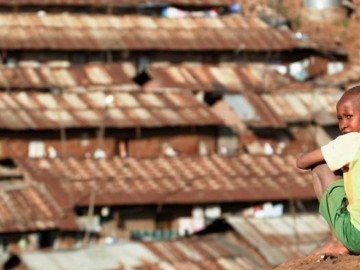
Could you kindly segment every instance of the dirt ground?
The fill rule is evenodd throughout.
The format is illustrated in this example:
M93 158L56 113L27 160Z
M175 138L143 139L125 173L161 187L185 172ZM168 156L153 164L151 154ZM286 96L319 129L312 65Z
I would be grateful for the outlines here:
M325 270L323 269L330 270L351 270L360 269L360 255L348 255L324 256L316 254L312 254L304 257L299 258L295 260L284 263L274 269L275 270Z

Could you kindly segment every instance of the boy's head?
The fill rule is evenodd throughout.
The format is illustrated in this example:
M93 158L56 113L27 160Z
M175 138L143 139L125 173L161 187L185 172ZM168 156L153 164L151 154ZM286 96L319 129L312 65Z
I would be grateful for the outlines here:
M360 86L355 86L346 91L342 96L338 102L336 107L337 111L337 115L339 123L338 123L340 131L344 134L351 132L360 132Z

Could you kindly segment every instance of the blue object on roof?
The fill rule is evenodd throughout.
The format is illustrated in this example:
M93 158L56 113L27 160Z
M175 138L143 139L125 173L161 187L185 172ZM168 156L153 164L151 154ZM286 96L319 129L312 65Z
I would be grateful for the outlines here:
M237 13L241 11L241 7L240 3L234 3L229 5L228 10L233 13Z
M244 96L240 94L233 94L229 95L224 95L224 99L230 106L234 111L242 120L247 121L258 120L259 118L257 114L256 115L256 111Z

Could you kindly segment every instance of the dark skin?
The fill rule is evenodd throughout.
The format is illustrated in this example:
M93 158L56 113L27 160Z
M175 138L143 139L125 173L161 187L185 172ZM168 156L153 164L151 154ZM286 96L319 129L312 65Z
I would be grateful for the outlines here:
M319 202L327 187L339 178L342 173L341 170L336 172L331 171L325 161L320 148L314 150L300 155L297 160L297 167L301 169L308 169L312 171L314 189ZM360 132L360 86L356 86L345 92L338 102L336 108L339 128L342 134L353 132ZM321 253L349 253L349 251L336 239L329 245L324 247L317 252Z
M359 88L359 94L344 94L337 104L337 111L338 125L340 130L343 135L350 132L360 132L360 86ZM297 162L297 167L301 169L312 169L321 164L325 162L324 158L321 152L320 147L314 150L303 154L298 157Z
M316 175L313 177L318 179L314 180L314 188L318 199L320 200L324 192L330 184L339 178L341 171L333 172L329 170L326 164L320 148L300 155L297 160L297 167L301 169L310 169ZM338 125L342 135L351 132L360 132L360 87L356 87L355 90L350 90L343 95L337 104L337 111Z

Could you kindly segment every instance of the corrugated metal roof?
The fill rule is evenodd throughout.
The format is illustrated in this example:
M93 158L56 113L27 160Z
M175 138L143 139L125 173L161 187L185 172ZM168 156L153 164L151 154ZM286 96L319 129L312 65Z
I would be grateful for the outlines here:
M1 193L0 200L0 233L21 232L38 231L56 229L70 229L74 230L78 228L75 221L75 217L73 213L66 213L64 209L53 199L49 193L49 191L45 185L34 182L29 179L25 179L21 180L17 180L1 181L0 186Z
M318 247L331 237L331 233L328 225L325 221L319 214L299 214L295 215L286 215L281 217L257 219L258 218L246 218L234 216L229 216L226 219L238 233L259 250L261 254L265 257L269 263L275 266L279 264L299 257L307 254Z
M60 88L66 90L82 92L87 91L101 90L109 92L114 91L136 91L141 89L133 80L136 74L136 69L134 65L128 62L116 63L91 63L80 66L72 66L67 62L51 62L43 64L36 62L20 62L18 67L14 68L3 66L0 67L0 88L15 88L19 89L27 88L31 89L46 88Z
M200 5L209 6L224 6L229 5L234 3L234 0L164 0L161 1L145 0L92 0L0 0L0 5L36 5L38 6L47 5L76 6L82 6L86 5L97 6L133 6L142 4L151 7L151 5L157 6L161 3L165 6L167 4L197 6L202 6Z
M145 102L137 101L138 96L131 96L126 93L119 93L119 99L126 100L127 104L134 104L125 108L139 105L136 110L129 112L120 108L124 103L118 106L109 106L109 116L107 120L110 125L129 127L145 124L137 124L135 119L149 118L148 125L153 126L163 126L162 118L174 125L184 125L188 122L198 122L191 112L184 110L181 113L166 105L162 106L159 97L164 95L164 91L171 89L181 89L197 91L236 92L244 95L225 95L225 100L248 126L255 127L285 127L285 122L306 121L313 119L323 125L336 124L335 108L342 91L336 88L314 86L311 88L309 84L289 84L288 80L282 76L277 77L262 65L238 66L234 65L186 64L163 67L153 66L149 69L151 80L145 87L147 94L137 93ZM90 120L96 127L102 119L102 111L104 105L92 107L86 104L95 98L101 101L105 99L106 93L115 92L141 92L140 88L131 80L135 73L135 67L129 63L117 63L109 64L91 63L81 67L69 67L65 65L51 63L45 64L23 63L17 68L0 67L0 87L7 88L37 88L64 89L65 94L52 97L45 94L32 94L22 92L11 96L0 95L0 108L4 109L3 117L5 122L1 125L5 128L54 128L54 119L66 127L79 126L86 126ZM26 111L20 111L14 114L6 109L24 108L34 110L31 115ZM150 110L146 108L154 102L155 107L164 107L160 110ZM61 110L55 105L49 108L50 103L61 103ZM46 114L38 114L37 109L43 109ZM20 120L9 121L9 117ZM173 91L174 96L181 92ZM67 92L81 93L73 95ZM39 102L46 107L38 106ZM89 93L101 91L104 93ZM95 96L84 97L88 94ZM60 122L60 115L64 119Z
M351 84L359 84L360 82L360 67L357 65L350 65L344 67L346 68L342 71L337 73L324 75L325 76L318 76L318 77L314 79L315 84L325 86L336 86L348 88L347 86Z
M211 156L144 159L127 158L123 159L117 157L102 160L86 159L22 159L16 161L35 179L39 181L45 181L49 184L60 185L66 190L71 191L71 196L78 199L77 204L82 205L87 205L89 196L96 188L96 203L101 205L132 204L152 204L216 202L249 201L273 199L274 200L291 199L315 199L311 175L307 172L297 169L295 165L296 156L280 156L242 155L234 157L224 157L216 155Z
M231 95L225 95L224 99L230 106L243 122L245 122L247 126L252 127L264 127L283 128L286 126L285 123L268 104L264 102L260 95L252 93L248 93L244 95L239 94ZM219 116L221 119L221 111Z
M230 106L228 103L223 100L218 100L211 108L211 110L216 114L224 121L224 125L234 128L241 132L246 131L247 129L245 122L243 122Z
M322 125L337 124L336 109L336 104L343 92L337 89L328 89L328 91L323 91L318 88L310 92L292 92L277 94L262 94L261 97L276 113L279 116L286 122L315 120L317 123Z
M18 62L18 66L12 67L0 66L0 88L24 89L53 88L60 88L66 91L76 91L80 92L89 91L134 91L141 89L133 80L137 73L134 64L129 62L113 63L102 63L98 62L90 63L79 66L71 66L69 62L63 61L57 61L45 63L31 61ZM259 92L275 90L284 87L290 83L290 79L271 70L265 65L259 64L237 65L218 65L206 63L200 63L196 64L185 63L180 65L169 64L165 66L160 66L155 64L150 66L147 71L152 79L142 87L147 91L152 91L156 92L171 89L183 89L199 91L236 92L255 91Z
M247 121L259 121L260 117L257 115L255 110L243 95L225 95L224 100L231 106L235 112L242 120Z
M296 45L289 31L270 28L260 18L254 17L246 18L237 14L216 17L171 19L167 18L159 18L135 15L118 16L112 15L77 15L67 13L59 14L47 14L41 17L34 14L9 14L1 13L0 18L0 49L21 49L78 50L210 50L240 50L244 51L277 50L283 50L294 49Z
M0 93L0 128L7 129L57 129L61 127L69 128L88 127L98 127L104 124L108 127L120 128L137 127L187 126L192 125L218 125L223 122L204 104L197 101L192 95L185 93L114 93L111 96L103 92L86 93L82 94L66 93L55 95L44 93L32 93L21 92L17 93ZM106 104L107 100L112 100L112 104Z
M221 93L228 92L263 91L267 91L279 88L290 83L290 79L271 70L268 66L261 64L233 65L218 65L202 63L196 64L185 63L180 65L171 65L165 66L153 65L148 68L148 72L152 80L144 85L144 89L150 91L159 91L171 88L181 88L202 91L216 91Z
M303 32L304 37L297 40L298 47L301 48L313 49L324 52L329 53L335 53L341 55L348 55L349 51L345 47L343 43L340 39L344 37L342 35L337 38L333 36L340 34L329 35L330 31L324 29L320 30L319 27L314 34L309 34L308 31ZM314 29L316 27L310 26Z
M221 234L217 234L210 237L205 236L171 241L149 242L134 242L126 241L111 245L98 245L74 250L60 251L49 251L27 252L21 253L20 256L24 263L27 269L38 270L46 269L57 270L97 270L122 269L131 270L160 269L164 270L189 269L207 269L230 270L258 270L269 269L269 267L241 242L232 235Z

